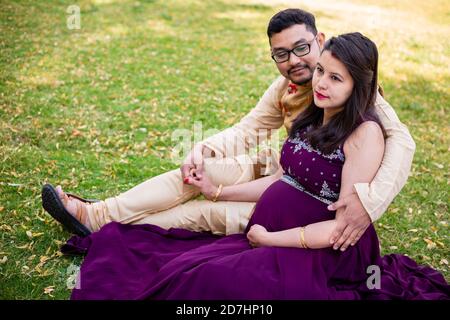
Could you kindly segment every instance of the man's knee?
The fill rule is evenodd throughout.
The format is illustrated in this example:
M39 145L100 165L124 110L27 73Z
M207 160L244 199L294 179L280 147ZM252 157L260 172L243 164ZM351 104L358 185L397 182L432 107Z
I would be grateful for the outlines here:
M205 159L205 171L208 175L214 184L233 185L248 182L254 180L254 173L253 164L250 158L245 156L238 156L240 157L218 159L212 158Z

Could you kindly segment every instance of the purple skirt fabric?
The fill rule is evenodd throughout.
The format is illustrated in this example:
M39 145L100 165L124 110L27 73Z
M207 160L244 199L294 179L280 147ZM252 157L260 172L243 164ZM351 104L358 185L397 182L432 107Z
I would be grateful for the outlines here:
M78 288L73 290L71 299L209 299L253 300L276 299L450 299L450 288L441 274L431 268L418 265L406 256L392 254L380 258L378 240L373 226L367 230L355 247L351 247L343 253L330 248L315 250L273 247L251 248L245 234L237 234L223 237L206 233L193 232L181 229L165 230L155 225L124 225L113 222L86 238L72 237L61 251L70 254L87 254L81 268ZM316 222L332 218L334 214L326 209L326 205L279 180L269 188L258 203L249 225L256 223L264 225L273 231ZM380 288L370 289L367 283L373 273L367 271L370 265L378 266L381 271ZM267 206L280 196L286 199L275 207ZM292 203L299 203L296 214L292 214Z
M331 248L313 250L296 248L266 247L254 248L250 246L245 233L221 237L210 233L202 233L179 229L165 230L155 225L123 225L113 222L85 238L73 237L63 246L62 251L68 254L87 254L81 268L78 286L72 292L71 299L220 299L240 300L279 299L450 299L450 287L440 273L428 267L418 265L407 256L393 254L381 257L378 240L374 227L370 226L355 246L349 248L344 252L336 251ZM282 149L280 163L286 175L269 187L263 194L257 204L246 231L254 224L264 225L268 231L284 230L335 218L334 212L327 211L327 204L338 199L342 172L345 156L341 147L326 156L311 146L299 132L295 137L287 140Z

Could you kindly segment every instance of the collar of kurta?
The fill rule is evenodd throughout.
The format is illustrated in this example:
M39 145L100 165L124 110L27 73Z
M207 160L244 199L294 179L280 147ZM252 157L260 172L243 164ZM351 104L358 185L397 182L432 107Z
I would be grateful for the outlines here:
M303 92L311 90L312 86L312 81L309 81L309 82L302 85L298 85L290 81L288 85L287 90L288 94L294 94L298 92L298 91Z
M303 110L306 106L310 104L312 99L312 80L302 85L298 85L290 81L285 88L281 93L279 100L279 107L283 112L283 116L292 116L293 112L297 115L296 110Z

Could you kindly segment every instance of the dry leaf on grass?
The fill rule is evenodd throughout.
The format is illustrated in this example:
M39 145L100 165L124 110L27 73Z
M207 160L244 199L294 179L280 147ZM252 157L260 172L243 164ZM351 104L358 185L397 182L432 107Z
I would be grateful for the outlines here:
M54 291L54 286L50 286L45 288L44 289L44 294L47 294L52 297L54 296L50 294Z
M435 243L431 240L426 238L422 239L427 243L427 249L432 249L436 248L436 243Z

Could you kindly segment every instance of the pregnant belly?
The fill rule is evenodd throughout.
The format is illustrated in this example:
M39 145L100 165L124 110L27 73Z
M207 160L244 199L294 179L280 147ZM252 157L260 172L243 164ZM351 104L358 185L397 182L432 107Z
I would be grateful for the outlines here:
M257 203L253 214L248 225L248 229L252 224L259 224L264 226L270 231L276 231L288 229L326 220L334 219L335 212L327 210L327 205L319 200L305 193L282 181L278 180L266 189Z

